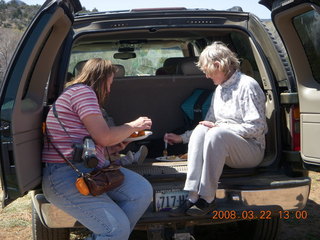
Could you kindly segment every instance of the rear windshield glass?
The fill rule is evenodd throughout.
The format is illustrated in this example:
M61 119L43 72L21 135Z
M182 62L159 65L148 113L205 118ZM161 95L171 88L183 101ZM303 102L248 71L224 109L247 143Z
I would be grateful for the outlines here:
M293 20L294 25L297 32L303 45L305 51L314 77L316 81L320 83L320 43L319 39L320 33L320 15L317 11L313 10L296 17Z
M125 72L125 76L151 76L156 75L156 71L162 66L166 58L183 57L183 53L184 43L172 41L171 42L155 43L142 42L130 43L111 43L101 44L97 50L97 45L92 45L91 48L87 46L79 46L73 49L68 70L75 76L77 72L76 65L79 62L95 57L111 60L113 64L123 65Z

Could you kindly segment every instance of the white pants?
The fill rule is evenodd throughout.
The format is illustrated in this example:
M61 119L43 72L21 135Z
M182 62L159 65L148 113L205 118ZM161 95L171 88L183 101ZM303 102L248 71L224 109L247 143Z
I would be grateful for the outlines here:
M214 198L218 186L218 182L223 170L224 164L225 164L233 168L248 168L257 166L263 159L264 151L261 147L249 139L245 139L234 133L228 130L218 127L209 128L199 124L194 130L191 136L188 147L188 168L187 177L184 190L196 192L201 196L211 197Z

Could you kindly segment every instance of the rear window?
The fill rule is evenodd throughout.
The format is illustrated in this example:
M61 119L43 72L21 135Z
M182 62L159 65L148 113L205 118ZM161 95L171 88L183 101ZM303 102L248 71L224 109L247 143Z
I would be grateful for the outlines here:
M293 23L302 43L310 65L312 72L313 76L316 81L320 83L320 43L319 39L320 33L320 15L317 11L313 10L293 18Z
M163 66L165 59L179 57L183 57L183 51L185 44L184 42L175 41L165 42L142 42L137 41L132 43L115 43L99 44L99 48L95 43L91 46L85 45L79 45L73 49L70 60L68 71L74 75L77 75L76 63L96 57L111 60L113 64L118 64L123 66L125 70L124 76L152 76L156 75L157 70Z

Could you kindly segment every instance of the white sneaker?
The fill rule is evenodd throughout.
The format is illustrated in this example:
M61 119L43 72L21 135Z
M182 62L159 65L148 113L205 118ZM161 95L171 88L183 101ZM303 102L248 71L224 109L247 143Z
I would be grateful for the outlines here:
M121 165L123 166L132 164L134 160L134 156L132 152L130 151L128 151L124 157L123 155L120 159Z
M137 152L133 153L133 163L135 163L139 165L143 163L147 156L148 152L148 148L144 145L142 145Z

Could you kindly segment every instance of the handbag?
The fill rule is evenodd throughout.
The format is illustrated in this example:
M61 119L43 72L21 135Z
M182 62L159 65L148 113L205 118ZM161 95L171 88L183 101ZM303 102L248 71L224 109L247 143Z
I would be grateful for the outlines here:
M102 195L101 194L114 189L118 187L123 183L124 179L124 174L120 171L121 166L114 163L112 163L108 166L103 168L98 168L89 173L83 173L77 168L73 165L71 161L66 158L60 151L50 140L47 133L48 141L53 147L57 152L66 162L78 175L75 185L79 192L84 195L89 195L89 193L94 196ZM55 108L55 104L53 104L53 111L54 115L58 120L59 123L62 127L65 132L69 135L66 131L59 119L57 112ZM110 160L110 156L107 147L106 150ZM46 131L48 134L48 130L46 127Z
M96 196L108 191L109 191L118 187L122 184L124 180L124 176L122 172L120 170L120 166L111 164L108 167L94 170L90 173L89 174L85 174L83 178L87 186L90 193L94 196Z
M112 164L107 167L93 170L92 172L84 174L85 173L80 173L80 174L76 181L76 187L81 194L86 195L90 195L97 196L114 189L118 187L123 183L124 179L124 174L120 170L120 166Z

